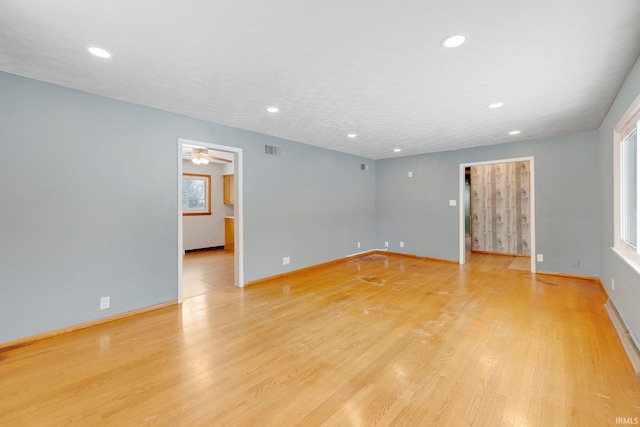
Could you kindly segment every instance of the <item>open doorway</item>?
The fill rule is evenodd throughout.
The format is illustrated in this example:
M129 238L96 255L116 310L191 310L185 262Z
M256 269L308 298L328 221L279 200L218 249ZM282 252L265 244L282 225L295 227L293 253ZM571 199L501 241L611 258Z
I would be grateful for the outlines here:
M180 303L185 295L184 283L185 267L184 251L198 247L209 249L221 249L222 252L203 253L198 256L199 260L196 264L201 271L207 271L205 263L219 260L227 265L232 258L233 276L233 284L238 287L244 286L243 258L243 229L242 152L239 148L183 139L179 138L178 143L178 243L178 299ZM216 216L205 213L199 215L208 215L208 218L193 222L203 227L202 232L194 231L191 223L185 228L184 213L189 211L189 207L183 209L183 194L191 190L184 185L191 185L190 178L198 179L204 176L204 189L208 183L209 198L214 197L214 203L209 200L206 204L210 213L212 205L216 207ZM205 164L217 162L219 166L213 167L206 173L193 173L191 165L187 162L185 167L185 149L190 151L190 159L197 155L204 160ZM226 267L208 270L220 274ZM209 230L210 224L216 223L216 230ZM228 194L232 194L232 201L227 200ZM193 239L201 239L195 243ZM191 259L189 266L193 265Z
M535 256L535 216L534 161L533 157L506 159L482 162L460 164L460 228L459 233L460 263L464 264L469 254L468 250L476 248L480 252L490 253L519 254L530 256L530 271L535 273L536 269ZM520 185L514 184L521 178L516 173L519 169L523 170L527 178L527 182L522 187L526 193L527 204L520 205L519 198L514 196L513 207L496 215L488 214L489 218L478 220L479 212L474 213L471 207L474 196L480 199L484 198L487 205L495 207L506 200L510 193L515 193L514 188L520 189ZM477 178L481 174L486 174L487 181L494 181L502 177L509 181L508 173L514 174L513 182L506 182L502 190L495 191L488 187L483 195L478 196L474 190L474 172ZM507 222L513 220L512 233ZM483 227L478 227L478 223L484 222ZM477 228L474 235L474 221ZM524 220L524 226L520 221L520 217Z

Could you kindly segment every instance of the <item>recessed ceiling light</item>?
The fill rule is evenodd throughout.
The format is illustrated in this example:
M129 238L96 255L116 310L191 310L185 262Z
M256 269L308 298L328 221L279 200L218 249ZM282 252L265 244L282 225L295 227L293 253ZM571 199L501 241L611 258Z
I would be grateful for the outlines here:
M455 35L452 35L447 37L441 42L441 46L447 48L453 48L458 47L463 44L466 40L467 36L463 34L459 34Z
M398 152L402 151L401 148L397 148L393 149L394 152Z
M275 107L267 107L266 110L271 113L277 113L279 110L279 108Z
M509 131L509 135L515 135L520 134L521 131L517 130L515 130L510 132Z
M496 102L489 105L488 104L488 108L493 109L499 108L503 106L505 104L502 102Z
M357 136L357 134L353 133L351 133L346 136L349 138L356 138Z
M89 52L94 55L101 58L109 58L113 55L110 52L102 48L95 46L91 46L87 48Z

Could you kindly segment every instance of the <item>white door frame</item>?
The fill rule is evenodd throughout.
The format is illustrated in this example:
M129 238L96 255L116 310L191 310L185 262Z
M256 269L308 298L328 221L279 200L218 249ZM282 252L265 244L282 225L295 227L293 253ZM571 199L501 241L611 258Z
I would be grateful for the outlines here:
M184 253L183 230L182 187L183 183L182 146L184 144L194 145L215 150L233 153L235 158L234 165L235 200L234 211L235 240L234 263L234 284L238 287L244 287L243 236L243 152L241 148L220 145L199 141L190 140L182 138L178 138L177 143L177 156L178 214L177 218L178 240L177 250L178 268L178 303L182 303L183 297L183 259Z
M536 272L536 267L535 212L535 184L534 161L534 156L529 157L515 158L469 163L461 163L460 166L459 180L460 184L459 191L459 197L460 203L459 210L460 228L459 232L460 238L459 244L460 252L460 264L465 264L465 214L464 197L465 175L465 168L475 166L519 162L528 161L530 168L530 209L529 213L530 223L530 230L531 270L532 274Z

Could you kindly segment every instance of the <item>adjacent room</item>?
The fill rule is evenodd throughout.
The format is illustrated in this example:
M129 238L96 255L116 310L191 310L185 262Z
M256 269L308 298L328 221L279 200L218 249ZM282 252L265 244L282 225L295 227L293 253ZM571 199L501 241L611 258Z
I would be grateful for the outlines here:
M637 424L640 417L640 269L637 131L640 121L640 3L636 0L542 0L534 3L482 1L330 2L207 2L7 0L0 9L0 425L379 426L592 426Z
M182 220L184 259L183 282L183 298L204 294L216 289L235 285L235 168L235 156L233 152L215 150L184 143L182 147Z

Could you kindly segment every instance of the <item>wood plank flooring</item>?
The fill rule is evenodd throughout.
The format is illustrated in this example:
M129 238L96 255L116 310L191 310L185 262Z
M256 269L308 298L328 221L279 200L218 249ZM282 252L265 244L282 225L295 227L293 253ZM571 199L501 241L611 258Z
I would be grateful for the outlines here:
M183 274L183 298L188 298L214 291L223 288L234 286L234 252L220 249L214 250L188 252L184 257Z
M640 387L603 307L606 297L597 282L541 275L508 269L512 258L474 255L466 266L392 255L347 262L242 288L226 286L186 299L184 304L75 332L0 353L0 426L112 425L117 426L319 426L616 426L616 417L640 417Z

